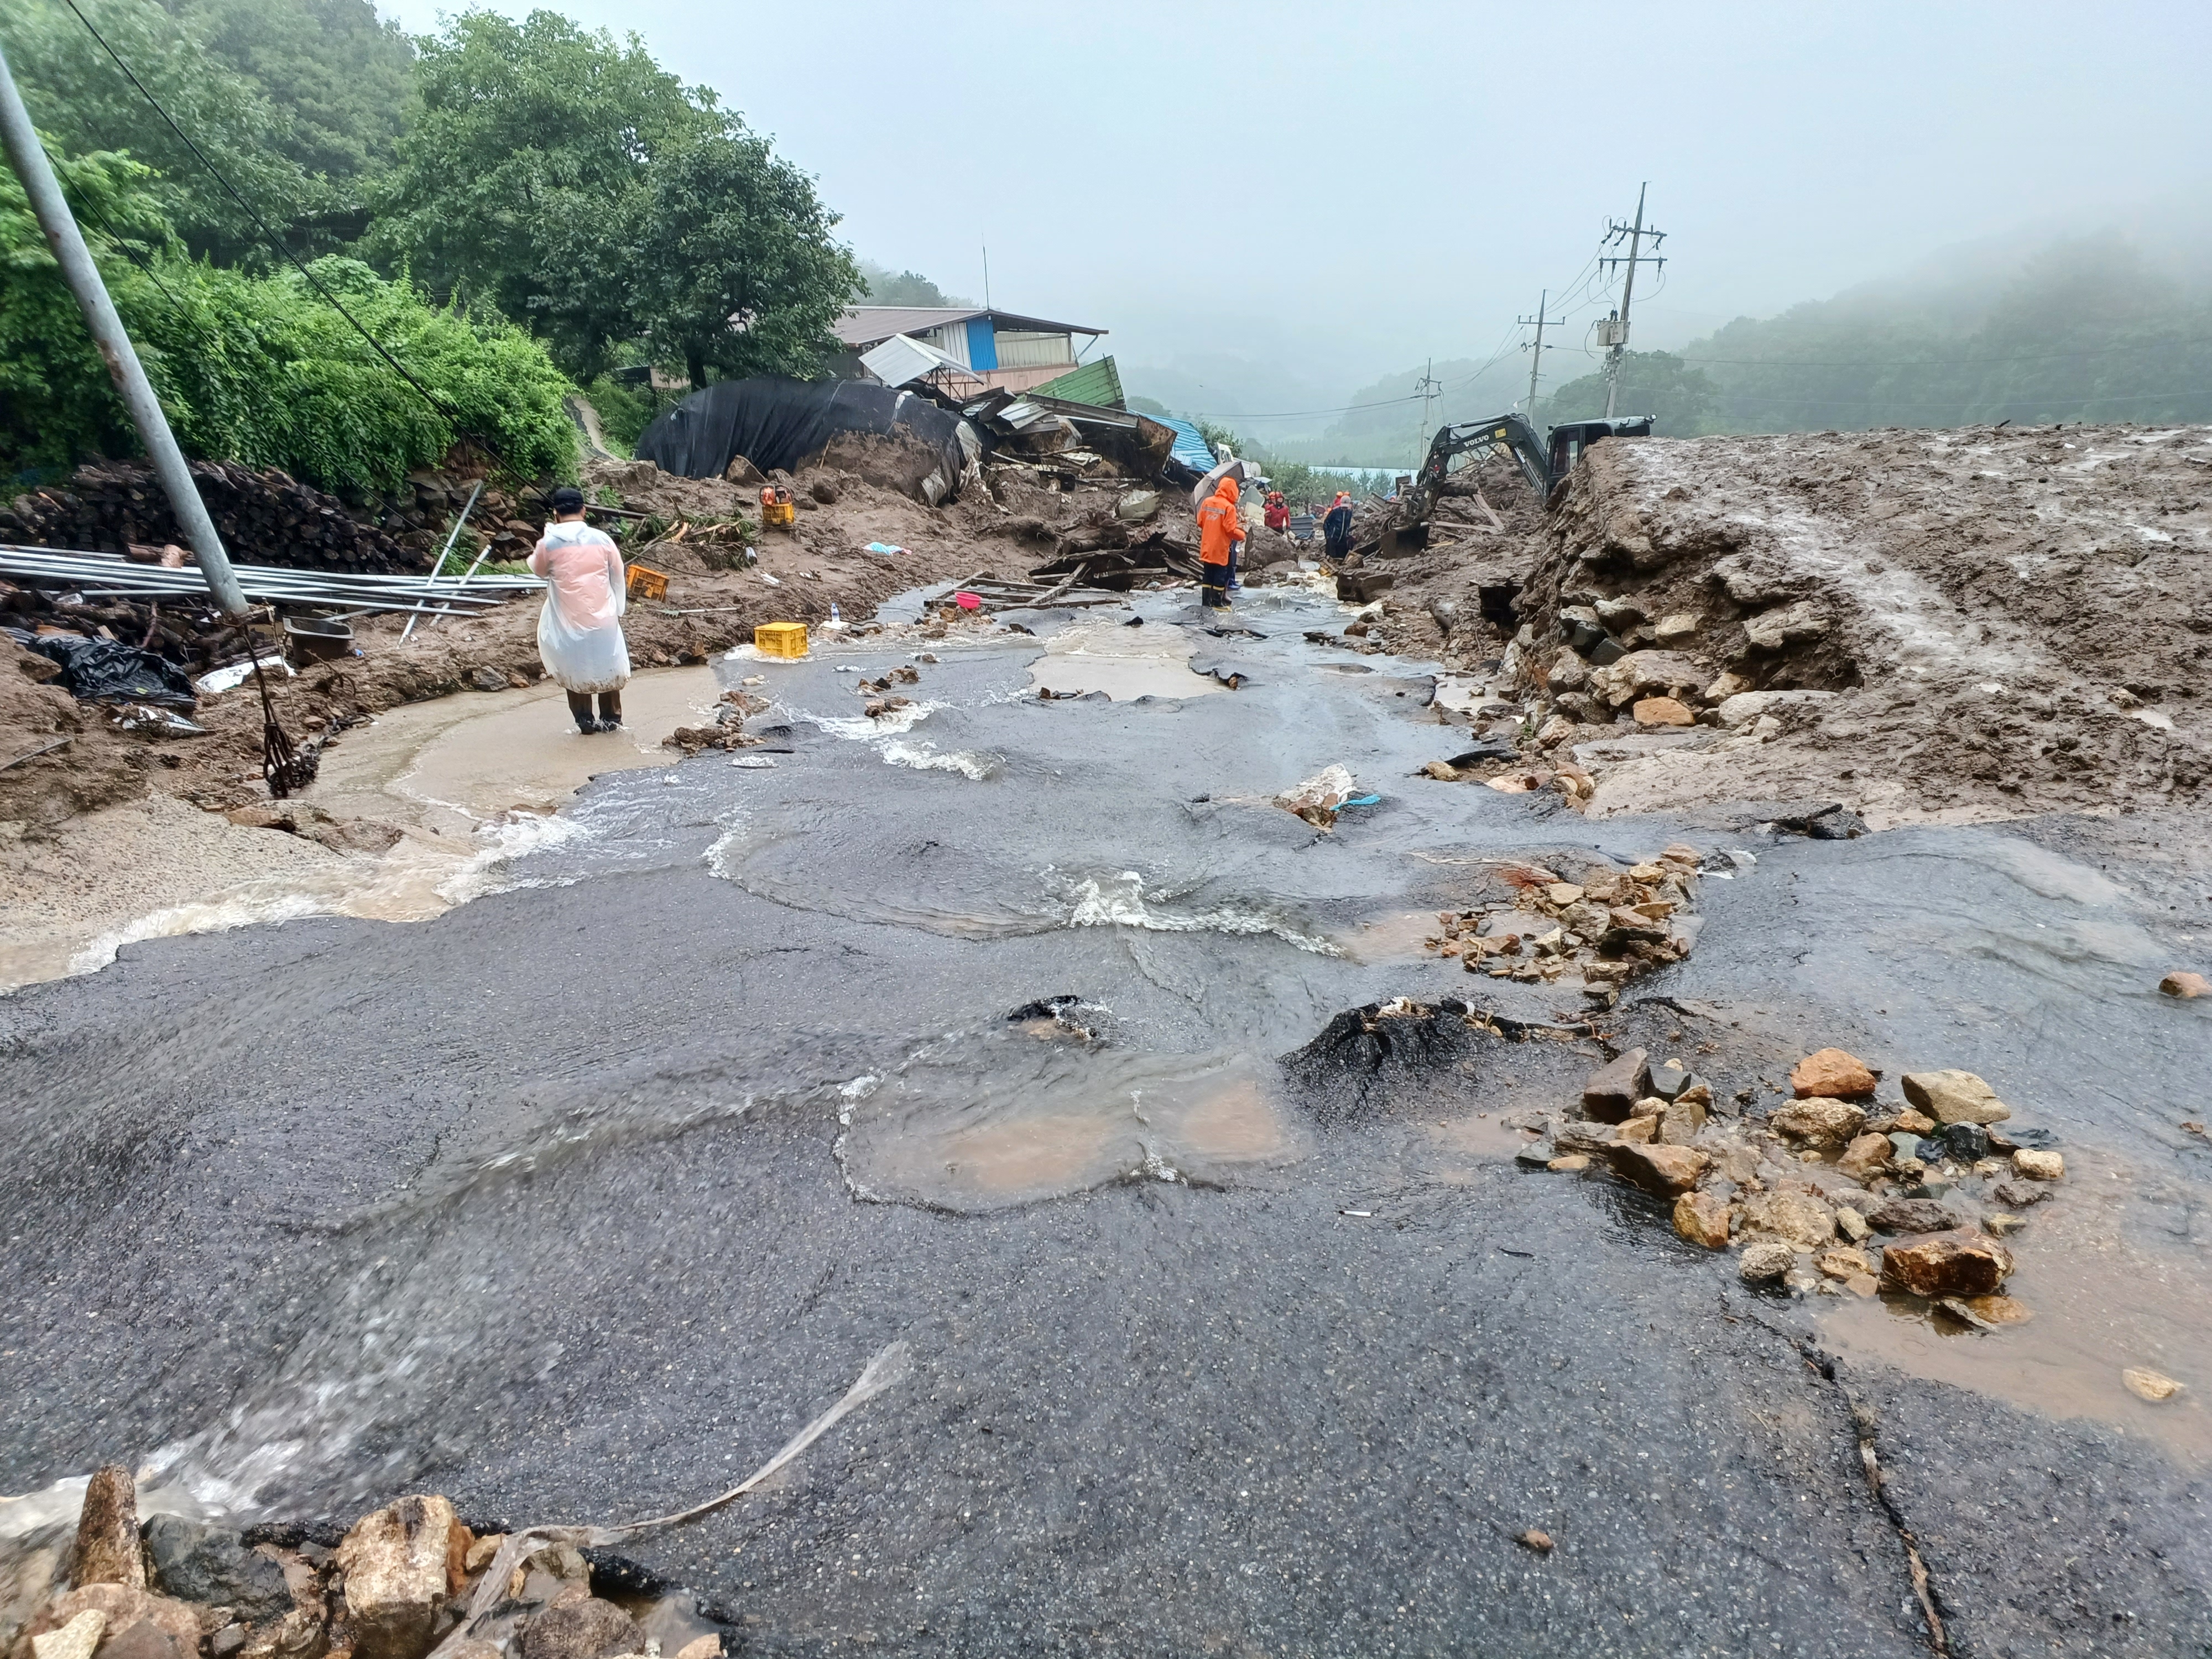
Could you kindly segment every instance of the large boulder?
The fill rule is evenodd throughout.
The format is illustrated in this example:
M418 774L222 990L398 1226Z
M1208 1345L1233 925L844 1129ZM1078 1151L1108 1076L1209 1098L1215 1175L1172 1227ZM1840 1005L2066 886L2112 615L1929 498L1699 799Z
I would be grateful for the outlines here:
M1883 1251L1883 1287L1928 1297L1970 1297L1996 1293L2014 1267L2010 1253L1995 1240L1977 1231L1963 1231L1926 1234L1890 1243Z
M69 1567L70 1583L77 1588L96 1583L114 1583L143 1588L145 1577L141 1552L134 1478L129 1468L118 1464L100 1468L88 1483Z
M1587 1115L1596 1121L1617 1124L1626 1121L1636 1102L1646 1095L1650 1073L1647 1051L1640 1047L1629 1049L1585 1079L1582 1099Z
M1865 1123L1866 1115L1862 1108L1839 1099L1816 1097L1796 1101L1773 1112L1767 1122L1778 1133L1819 1147L1842 1147L1850 1143Z
M1709 1155L1695 1148L1660 1144L1614 1143L1607 1149L1613 1170L1654 1197L1672 1198L1691 1190L1711 1163Z
M1686 701L1695 697L1710 678L1710 672L1680 652L1647 649L1631 652L1613 664L1593 670L1588 678L1590 690L1616 709L1643 696L1671 696Z
M359 1659L420 1659L428 1650L434 1623L447 1597L461 1583L468 1537L447 1499L434 1496L410 1496L360 1519L339 1545L335 1559L344 1576L346 1607Z
M159 1515L149 1520L142 1534L155 1584L162 1592L183 1601L232 1607L244 1621L256 1623L281 1617L295 1605L282 1566L276 1561L246 1549L236 1534L173 1515Z
M1847 1098L1873 1094L1877 1085L1876 1075L1856 1057L1839 1048L1831 1048L1816 1051L1800 1060L1790 1074L1792 1091L1796 1098Z
M1899 1081L1908 1101L1942 1124L1966 1123L1984 1126L2009 1118L2010 1109L1980 1076L1962 1070L1950 1069L1905 1074Z

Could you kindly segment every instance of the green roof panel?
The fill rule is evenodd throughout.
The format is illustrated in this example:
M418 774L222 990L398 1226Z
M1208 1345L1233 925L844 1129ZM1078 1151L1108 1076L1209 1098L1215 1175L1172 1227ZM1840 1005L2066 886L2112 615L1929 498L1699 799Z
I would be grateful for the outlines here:
M1067 401L1118 410L1126 409L1124 392L1114 357L1109 355L1070 371L1053 380L1030 389L1036 393Z

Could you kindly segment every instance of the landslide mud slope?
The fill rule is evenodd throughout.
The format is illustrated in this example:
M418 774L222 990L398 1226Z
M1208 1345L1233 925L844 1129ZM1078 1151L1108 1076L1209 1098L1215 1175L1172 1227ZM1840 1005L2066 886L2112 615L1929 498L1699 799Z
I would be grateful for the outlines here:
M2212 427L1901 431L1611 442L1593 451L1562 494L1522 599L1517 670L1557 714L1544 739L1556 755L1571 749L1600 779L1591 811L1601 815L1726 800L1840 799L1874 823L1996 818L2054 810L2125 811L2197 800L2212 761L2212 721L2200 690L2211 655ZM1639 702L1668 695L1684 706L1635 719ZM1729 702L1744 692L1830 693Z

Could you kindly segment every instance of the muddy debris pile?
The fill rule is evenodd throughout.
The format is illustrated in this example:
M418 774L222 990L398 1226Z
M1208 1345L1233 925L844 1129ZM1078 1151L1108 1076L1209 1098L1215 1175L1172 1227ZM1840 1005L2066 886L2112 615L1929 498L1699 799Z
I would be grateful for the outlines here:
M1605 1172L1670 1204L1673 1230L1686 1241L1716 1251L1735 1249L1740 1277L1793 1293L1912 1297L1940 1316L1982 1330L2026 1321L2030 1311L2002 1292L2015 1262L2008 1240L2029 1224L2023 1214L2063 1189L2066 1163L2047 1132L2010 1125L2011 1109L1978 1075L1953 1068L1904 1074L1900 1100L1878 1101L1881 1077L1850 1053L1831 1048L1803 1056L1790 1073L1792 1098L1759 1122L1720 1110L1709 1083L1674 1056L1655 1066L1645 1048L1633 1048L1587 1078L1577 1109L1556 1116L1524 1114L1514 1121L1530 1139L1516 1157L1522 1165L1562 1172Z
M1595 773L1600 815L1731 799L1832 799L1879 826L1933 817L1990 818L2066 808L2124 811L2197 799L2212 769L2212 722L2201 692L2212 629L2198 568L2212 541L2203 468L2212 464L2212 428L2069 427L1616 441L1593 447L1561 492L1528 580L1507 670L1545 710L1535 743Z
M1700 854L1694 848L1675 842L1654 859L1622 870L1601 857L1585 854L1577 864L1559 854L1549 854L1550 865L1502 860L1492 867L1486 884L1491 891L1470 907L1438 913L1439 933L1425 939L1425 949L1443 958L1458 958L1468 973L1580 990L1599 1009L1613 1007L1622 987L1642 973L1687 958L1695 938L1694 898Z
M37 1541L18 1557L9 1604L0 1607L0 1641L9 1659L317 1659L350 1653L362 1659L424 1659L443 1644L449 1659L716 1659L724 1651L722 1630L687 1593L638 1589L642 1575L605 1557L598 1567L568 1543L548 1543L521 1555L490 1613L453 1644L487 1574L496 1569L505 1534L471 1530L442 1496L409 1496L361 1518L347 1529L270 1526L238 1531L167 1513L140 1521L132 1474L119 1464L100 1470L90 1480L76 1532Z

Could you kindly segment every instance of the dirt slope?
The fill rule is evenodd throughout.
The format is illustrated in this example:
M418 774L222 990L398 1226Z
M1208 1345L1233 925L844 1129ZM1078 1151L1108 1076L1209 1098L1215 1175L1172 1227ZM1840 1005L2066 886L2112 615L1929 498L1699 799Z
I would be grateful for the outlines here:
M1555 755L1570 746L1600 780L1591 811L1603 814L1726 799L1838 799L1879 823L2189 802L2199 798L2212 762L2212 714L2199 691L2211 653L2212 428L2074 428L1625 441L1593 450L1557 502L1523 595L1514 670L1539 717ZM1687 728L1632 717L1639 702L1671 694L1686 713L1653 708L1653 716L1699 720ZM1733 693L1816 693L1729 703Z

